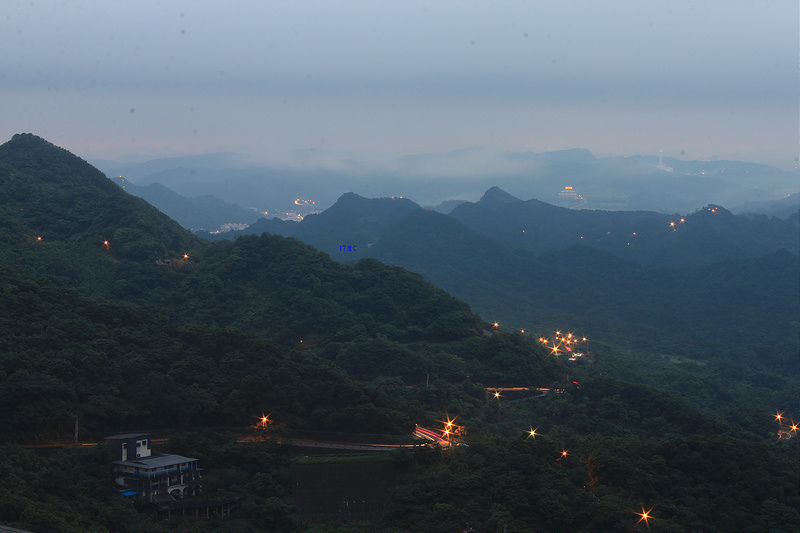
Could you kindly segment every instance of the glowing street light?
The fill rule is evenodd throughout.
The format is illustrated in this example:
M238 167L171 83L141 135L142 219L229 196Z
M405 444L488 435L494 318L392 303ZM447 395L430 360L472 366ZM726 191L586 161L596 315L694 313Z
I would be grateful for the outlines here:
M642 505L642 513L635 512L636 515L640 516L640 518L635 525L637 525L643 521L644 521L649 530L649 520L655 518L651 514L653 507L646 511Z
M534 429L532 428L529 429L528 436L534 439L535 440L537 433L538 427Z
M268 419L271 414L263 415L263 411L261 417L259 417L259 422L258 427L267 428L269 423L272 423L272 420Z
M452 430L455 425L454 423L457 418L457 416L452 419L450 419L448 414L446 421L439 421L444 424L446 430Z

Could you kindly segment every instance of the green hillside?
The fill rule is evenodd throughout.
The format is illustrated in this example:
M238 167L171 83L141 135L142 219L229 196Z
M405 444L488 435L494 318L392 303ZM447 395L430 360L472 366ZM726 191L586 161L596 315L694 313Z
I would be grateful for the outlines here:
M597 347L606 346L610 354L579 370L583 373L603 373L645 383L681 395L727 419L755 430L758 426L756 410L769 411L775 405L799 400L796 384L798 346L796 309L800 306L800 266L797 255L781 247L786 221L737 217L718 207L702 210L677 223L678 231L670 231L666 217L655 213L620 213L571 211L534 201L524 202L494 188L477 204L463 204L463 208L488 204L497 210L491 226L507 232L512 228L499 212L516 213L538 213L539 221L560 220L564 223L546 222L555 232L592 230L599 235L615 234L622 225L637 223L640 229L648 225L660 236L646 249L657 256L678 248L685 260L639 262L609 246L594 247L589 242L532 250L508 245L512 238L496 240L469 227L454 218L422 209L412 209L399 219L396 212L370 225L375 243L361 254L410 269L469 303L481 316L511 329L526 330L533 339L561 328L583 331ZM365 211L377 216L376 201L346 194L336 208L316 216L315 227L325 227L314 238L329 247L351 233ZM303 221L292 232L314 234ZM748 398L742 403L730 398Z
M176 260L203 242L143 200L128 194L83 160L31 134L18 134L0 147L0 188L4 193L0 202L0 241L3 245L0 257L26 265L35 271L59 279L66 285L76 286L85 291L102 294L111 290L117 271L125 268L121 263L152 264L159 260Z
M502 245L443 215L420 210L412 213L390 231L371 249L377 258L421 273L429 280L471 303L473 310L514 330L525 329L532 340L541 335L549 337L558 329L577 331L591 338L597 356L593 365L572 365L577 375L610 375L647 384L687 397L697 406L725 417L730 422L756 429L758 416L755 411L767 412L777 405L792 405L800 401L797 385L799 344L796 309L800 308L800 259L786 250L749 258L730 260L694 269L653 268L581 245L536 256Z
M75 419L79 422L81 440L95 441L107 434L137 428L224 426L250 426L265 409L272 412L275 418L292 427L347 431L369 429L376 432L408 431L413 424L401 406L379 391L353 382L344 372L312 354L290 350L238 330L196 325L182 325L166 321L164 315L112 300L95 299L6 267L0 267L3 290L0 294L0 378L4 382L0 394L0 441L33 443L44 439L59 439L71 434ZM322 416L319 407L322 403L338 412L337 417Z
M645 526L655 531L790 531L800 529L800 454L795 433L772 414L790 420L796 404L797 256L783 250L686 270L654 268L583 246L541 255L502 244L452 218L389 199L363 206L354 194L336 217L348 230L379 239L367 250L422 274L368 258L346 265L296 239L267 234L211 243L199 239L74 156L27 133L0 146L0 506L0 523L33 531L100 532L379 531L630 531ZM335 521L312 525L293 499L292 463L299 453L283 439L295 432L333 431L340 440L408 437L416 424L438 429L446 419L460 426L457 447L417 446L378 456L390 478L369 481L389 494L385 508L366 523ZM160 431L170 438L156 449L201 460L204 498L238 497L239 507L231 516L157 521L154 507L122 500L110 476L112 457L103 447L81 446L59 450L20 447L71 441L77 423L79 440L88 445L113 432ZM590 356L570 363L542 344L536 336L554 327L587 329ZM235 438L267 413L276 426L247 441ZM313 223L332 245L342 236L323 214ZM427 281L435 278L438 285L469 298L486 319L502 321L501 328L473 313L467 304ZM347 463L356 471L362 458L319 458L306 464ZM353 480L325 488L338 506ZM389 201L396 209L384 220L375 220ZM531 320L544 331L517 332ZM653 511L646 525L640 519L643 510Z
M478 362L488 340L482 334L490 326L470 311L467 305L406 270L367 260L348 267L331 260L329 256L297 241L276 236L244 237L234 242L209 243L199 240L144 202L129 195L78 158L33 135L19 135L3 146L5 171L0 177L0 185L13 190L23 183L36 198L36 206L15 217L21 206L33 203L24 195L3 195L2 207L11 227L4 250L7 263L54 281L66 289L74 289L106 301L126 302L141 307L141 316L155 316L172 328L235 328L281 346L279 351L296 350L322 365L324 357L364 379L405 377L412 385L446 376L461 381L467 374L478 380L495 372ZM535 363L537 381L546 383L559 378L560 369L550 364ZM508 350L521 350L525 360L543 361L546 353L536 346L515 347L509 344ZM368 372L357 371L368 351L373 353ZM411 354L400 362L392 356L399 353ZM141 337L153 341L158 337L145 332ZM113 328L100 336L114 336ZM57 162L52 168L45 163L51 160ZM206 413L212 419L221 413ZM503 356L504 347L494 355ZM67 300L79 297L75 292Z

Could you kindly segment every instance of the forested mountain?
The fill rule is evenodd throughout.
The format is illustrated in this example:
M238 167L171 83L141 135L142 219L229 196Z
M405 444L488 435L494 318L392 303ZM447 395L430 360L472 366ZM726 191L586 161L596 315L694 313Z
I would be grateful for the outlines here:
M351 381L341 370L305 351L289 351L252 334L207 326L171 323L163 314L112 300L94 299L7 266L0 266L3 290L0 294L0 378L4 379L0 395L0 438L4 442L31 442L68 436L76 419L79 423L81 439L96 440L107 434L137 428L223 426L247 426L266 407L280 419L293 426L335 430L364 430L366 426L381 433L414 426L412 421L384 394ZM323 404L337 412L335 417L318 409Z
M4 193L0 201L0 222L2 226L0 257L27 265L36 272L60 279L63 283L97 294L108 293L116 282L114 271L142 264L152 264L158 260L177 260L204 242L143 200L130 195L87 163L66 151L30 134L18 134L0 147L0 177Z
M339 304L352 299L370 300L359 292L381 284L383 293L376 301L393 300L412 326L425 330L433 320L444 319L451 313L459 313L464 325L454 327L477 334L481 329L481 321L464 305L410 273L381 266L345 267L295 240L265 237L212 245L197 238L139 198L131 196L80 159L32 135L18 135L0 148L3 163L2 186L10 192L2 198L2 212L6 225L4 255L10 261L31 265L34 273L54 275L57 280L95 294L133 300L189 321L209 317L215 298L241 298L250 291L257 291L249 305L274 308L274 314L262 317L247 306L248 299L213 319L223 325L241 325L247 316L263 330L295 323L278 317L298 315L296 310L308 305L306 316L325 315L318 309L325 304L338 305L343 308L327 317L347 323L350 313L363 314L370 304ZM303 333L324 332L325 336L333 335L330 322L302 329ZM302 292L316 289L324 290L314 294L314 306L304 300ZM415 313L405 300L414 301L421 311ZM437 334L448 335L447 328L439 328ZM196 286L202 292L186 291ZM271 291L289 290L288 295ZM192 299L202 297L202 303Z
M410 269L468 302L486 318L509 320L517 327L547 322L546 315L570 314L595 327L638 323L694 338L708 338L713 333L742 342L755 330L766 336L790 328L798 291L796 230L791 221L735 216L719 206L711 206L684 217L673 217L651 212L614 212L569 210L534 200L524 202L494 187L476 204L464 203L449 216L423 209L403 199L365 199L353 194L344 195L331 209L285 228L285 232L328 252L333 258L345 262L368 256Z
M774 409L788 419L798 400L796 381L798 256L779 249L690 269L656 268L585 246L540 253L502 243L452 218L395 197L370 201L346 194L337 208L297 225L333 250L346 244L423 274L367 258L347 265L297 240L276 235L245 235L232 242L208 242L195 236L76 157L33 135L23 134L0 146L0 441L0 522L34 531L447 531L470 524L476 531L629 531L643 525L638 511L651 508L653 531L794 530L800 527L799 452L793 432L774 422ZM242 444L213 427L248 428L265 412L279 425L276 436L298 429L408 435L415 424L433 425L453 417L468 430L463 447L405 449L388 456L393 478L387 508L368 524L308 524L292 501L292 451L276 439ZM207 497L240 495L240 509L229 517L169 524L155 520L153 509L122 502L109 477L111 457L100 449L79 448L42 455L7 444L70 440L77 420L79 440L96 440L111 432L170 429L170 441L162 449L202 460ZM539 328L591 329L587 359L568 363L529 333L513 332L486 322L501 303L517 309L516 321L534 320ZM469 296L485 318L472 313L469 306L422 277ZM554 389L548 392L488 392L487 387Z
M746 368L772 376L776 391L791 389L798 349L796 308L800 307L800 267L797 254L786 250L791 221L735 216L715 205L682 218L647 212L612 212L569 210L533 200L524 202L495 187L477 204L463 204L457 208L490 229L480 232L449 216L412 206L399 220L397 212L382 218L375 205L394 206L399 199L372 200L348 194L335 207L316 216L315 226L324 228L313 237L320 247L331 250L331 256L343 262L367 255L412 270L467 302L485 319L539 334L569 326L639 356L601 363L605 370L674 390L706 405L707 390L687 378L685 360L699 361L694 377L733 364L727 384L744 392L755 386ZM370 212L370 247L358 247L358 253L336 250L336 243L350 239L364 212ZM637 251L631 246L616 246L614 237L626 227L639 229ZM758 392L754 401L763 409L771 408L774 394ZM289 228L292 234L315 235L304 221ZM515 219L528 221L531 231L510 231ZM667 379L641 370L657 367L672 376ZM565 239L570 233L587 235L585 239ZM731 412L717 401L718 413ZM531 246L536 237L543 246ZM665 258L652 261L649 254Z
M538 255L503 245L443 215L420 210L409 215L369 251L378 259L422 273L429 280L468 301L482 314L511 320L517 325L547 321L543 313L576 315L584 322L597 324L597 319L654 326L692 338L703 338L709 330L744 341L752 331L771 332L788 330L793 319L790 312L797 300L798 256L784 250L765 255L717 262L696 269L643 265L610 253L579 245Z
M290 349L327 358L360 377L403 376L415 382L447 375L459 379L472 373L474 380L491 371L482 360L489 340L481 334L489 326L461 302L405 270L369 260L347 267L295 240L268 235L212 244L198 239L140 199L131 196L81 160L33 135L18 135L0 148L3 155L0 185L10 193L3 196L2 209L6 229L3 253L6 263L53 280L66 289L73 288L98 298L132 302L161 318L177 324L199 324L250 331ZM539 368L541 382L558 378L559 371L552 361L525 366L519 380ZM544 359L544 353L536 347L526 347L526 360ZM470 349L460 350L448 344L469 342ZM8 267L9 286L13 286L15 267ZM8 377L24 369L24 365L6 371ZM496 348L491 357L502 356L504 350ZM87 432L98 431L87 423ZM76 292L66 299L79 298Z
M784 248L798 254L798 226L789 221L776 218L735 216L721 206L710 205L692 213L667 215L648 211L608 211L561 208L535 200L522 201L495 187L488 190L479 202L460 204L449 214L471 228L512 246L540 253L546 251L563 249L578 244L604 250L645 264L681 267L708 264L727 259L759 255Z

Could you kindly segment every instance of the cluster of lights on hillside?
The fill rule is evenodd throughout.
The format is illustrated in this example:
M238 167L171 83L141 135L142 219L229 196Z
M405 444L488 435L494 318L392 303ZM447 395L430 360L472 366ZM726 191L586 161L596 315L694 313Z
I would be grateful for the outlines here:
M111 252L111 243L108 239L104 239L100 245L106 252ZM183 262L187 261L191 258L188 253L184 252L180 257ZM39 235L34 238L38 242L44 242L44 236ZM170 262L159 260L155 263L160 264L167 264Z
M554 336L550 338L543 336L539 337L539 342L550 350L550 355L559 355L562 353L570 353L570 360L575 360L576 357L582 357L584 352L578 352L577 349L583 342L585 352L588 352L588 341L587 337L578 336L571 333L563 333L560 331L555 331Z
M465 432L465 427L455 424L455 420L459 417L457 416L451 419L448 414L445 421L440 421L444 426L441 431L442 437L450 441L452 437L458 436L462 436Z
M791 417L788 418L784 416L784 412L776 412L774 416L774 422L778 423L779 427L777 435L779 439L789 439L797 435L798 425Z
M670 221L668 227L674 231L677 231L678 227L680 224L684 224L686 220L683 216L677 221Z
M556 330L552 337L540 336L538 340L543 345L549 349L551 355L557 355L569 353L571 362L588 353L588 338L584 336L579 336L569 332L563 334L560 330ZM500 323L496 321L492 324L495 329L500 329ZM584 352L577 351L581 343L583 343ZM519 329L520 333L524 335L526 331L525 329Z

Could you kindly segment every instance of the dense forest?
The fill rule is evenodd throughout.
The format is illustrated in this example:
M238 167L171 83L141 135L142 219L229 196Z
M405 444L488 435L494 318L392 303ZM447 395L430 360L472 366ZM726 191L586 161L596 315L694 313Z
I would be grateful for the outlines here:
M463 531L788 531L800 529L800 448L791 430L778 440L779 414L788 420L798 403L797 376L797 255L779 250L702 266L683 276L671 270L655 271L604 250L570 249L555 256L535 256L467 228L460 222L395 203L391 224L371 226L386 251L390 241L425 240L434 252L418 274L368 258L346 265L293 238L264 234L217 242L200 240L145 202L131 196L81 159L33 135L21 134L0 147L0 480L0 523L33 531ZM292 496L292 469L302 460L284 437L298 431L409 437L416 424L432 427L453 417L463 429L459 447L420 445L380 456L396 476L387 488L390 503L367 521L313 521ZM157 521L154 508L124 500L113 485L110 451L105 447L29 448L72 440L76 426L80 442L94 443L108 434L143 430L170 436L155 450L200 458L208 495L240 495L240 507L230 517ZM492 324L496 317L472 313L469 305L424 280L435 266L468 291L493 286L498 294L525 305L518 321L536 319L541 331L525 333ZM525 278L555 279L560 265L589 265L631 285L629 291L603 301L590 269L571 271L569 282L538 293L523 285L508 287L505 278L483 279L479 265L524 269ZM559 328L592 327L584 359L572 361L553 353L537 338ZM240 443L234 431L247 430L266 412L275 423L268 437ZM696 298L677 298L658 313L636 304L644 290L660 303L703 286ZM581 319L570 318L568 302L583 301ZM617 331L628 319L638 324L624 336ZM489 387L527 389L491 394ZM730 306L731 287L742 302ZM563 308L548 305L562 297Z
M611 212L565 209L533 200L524 202L493 187L477 204L461 203L455 217L422 209L405 198L366 199L348 192L332 208L301 222L274 227L328 252L339 261L350 264L365 256L407 268L469 303L473 311L510 329L527 331L534 338L564 328L583 331L597 347L613 346L613 357L595 358L595 365L582 371L624 377L678 393L734 423L743 423L742 412L769 411L787 399L796 399L797 358L799 349L797 310L800 306L800 264L797 253L797 221L733 215L716 205L683 217L649 212ZM741 409L731 406L729 391L749 400ZM357 252L339 252L339 242L362 243Z

